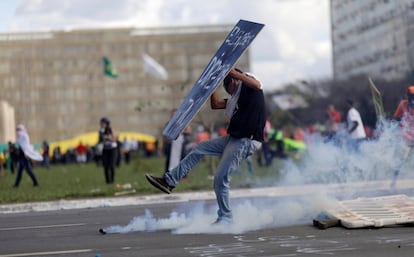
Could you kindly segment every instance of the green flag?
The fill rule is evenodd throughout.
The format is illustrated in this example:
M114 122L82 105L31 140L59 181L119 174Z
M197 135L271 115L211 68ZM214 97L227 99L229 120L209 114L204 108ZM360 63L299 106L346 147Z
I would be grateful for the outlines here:
M110 77L114 78L118 78L118 74L117 72L112 65L112 63L107 57L103 57L103 66L104 74Z
M368 79L374 105L375 110L377 117L378 120L382 120L385 119L385 113L383 105L381 93L380 92L375 85L370 77Z

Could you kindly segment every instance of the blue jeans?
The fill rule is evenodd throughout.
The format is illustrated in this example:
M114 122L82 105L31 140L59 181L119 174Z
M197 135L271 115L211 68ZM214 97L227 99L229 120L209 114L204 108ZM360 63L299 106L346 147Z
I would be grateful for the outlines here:
M222 156L214 178L214 188L219 209L218 212L218 221L232 221L232 214L229 205L229 198L230 180L229 176L233 171L237 171L239 168L240 162L253 154L256 149L251 139L247 138L238 139L227 135L225 136L203 142L199 144L181 161L177 167L165 173L165 181L171 186L175 187L182 178L188 175L188 174L192 169L205 155L214 156Z

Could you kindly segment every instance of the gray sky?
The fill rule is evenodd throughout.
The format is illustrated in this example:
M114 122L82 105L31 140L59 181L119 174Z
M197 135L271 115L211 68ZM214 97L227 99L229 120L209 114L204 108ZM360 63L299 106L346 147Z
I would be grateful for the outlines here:
M258 1L246 0L207 1L201 0L61 0L1 0L0 5L1 18L0 23L0 32L39 31L58 29L111 27L143 27L209 24L235 24L240 19L248 20L266 24L251 46L252 70L263 82L265 90L272 90L278 88L281 84L303 80L315 80L332 77L329 5L329 0L262 0Z

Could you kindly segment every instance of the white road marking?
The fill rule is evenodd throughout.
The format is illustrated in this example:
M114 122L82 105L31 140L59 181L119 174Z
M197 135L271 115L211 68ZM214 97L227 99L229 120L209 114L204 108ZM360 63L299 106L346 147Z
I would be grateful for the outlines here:
M34 229L52 228L65 227L82 226L86 225L86 223L77 223L73 224L63 224L53 225L35 226L18 227L0 228L0 231L8 231L17 230Z
M70 250L58 251L40 252L23 253L19 253L11 254L0 255L0 257L16 257L31 256L35 256L54 255L69 254L80 253L92 252L92 249L79 249L77 250Z

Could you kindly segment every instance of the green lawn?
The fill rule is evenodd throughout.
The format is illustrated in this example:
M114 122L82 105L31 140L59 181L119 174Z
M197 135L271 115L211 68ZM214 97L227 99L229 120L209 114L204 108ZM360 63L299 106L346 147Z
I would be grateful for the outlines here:
M136 195L159 193L159 191L151 186L146 180L144 176L145 173L151 173L157 175L161 175L164 170L165 158L159 157L146 158L134 155L129 165L122 163L120 167L116 169L115 184L111 185L107 185L104 180L103 167L98 166L94 163L90 163L81 165L77 164L65 164L53 165L48 169L38 166L34 167L34 171L41 186L33 187L30 179L26 173L24 173L19 188L12 188L15 178L15 174L12 174L8 171L3 171L0 176L0 204L8 203L42 201L65 199L73 199L109 196L113 197L121 194ZM241 173L232 174L231 188L237 188L250 186L256 180L267 181L262 185L275 183L278 176L278 172L277 163L271 168L258 167L254 161L255 167L255 176L248 175L246 163L242 163L241 168ZM211 160L207 158L198 165L196 167L185 180L180 183L174 192L179 192L201 190L212 190L213 181L208 178ZM130 184L131 188L122 188L121 185Z

